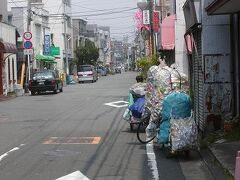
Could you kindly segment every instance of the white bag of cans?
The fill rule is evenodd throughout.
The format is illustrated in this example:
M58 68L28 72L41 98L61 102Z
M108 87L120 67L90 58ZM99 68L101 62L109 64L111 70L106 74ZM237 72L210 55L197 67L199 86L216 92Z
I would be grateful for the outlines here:
M187 150L192 149L198 149L198 131L197 126L192 116L184 119L182 118L176 119L172 117L171 116L170 123L171 127L170 129L171 147L172 151L184 150L187 149Z

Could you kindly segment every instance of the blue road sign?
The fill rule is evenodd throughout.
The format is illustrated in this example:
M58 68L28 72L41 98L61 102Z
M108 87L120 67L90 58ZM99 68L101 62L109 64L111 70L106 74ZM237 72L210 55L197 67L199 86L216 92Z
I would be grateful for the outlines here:
M32 47L32 42L30 41L25 41L24 44L24 48L27 49L31 49Z

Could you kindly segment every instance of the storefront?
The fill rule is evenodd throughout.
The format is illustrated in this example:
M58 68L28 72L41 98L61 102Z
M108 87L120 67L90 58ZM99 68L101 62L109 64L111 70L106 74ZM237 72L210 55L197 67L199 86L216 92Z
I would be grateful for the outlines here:
M14 90L14 85L16 85L17 81L17 68L16 57L17 49L15 44L9 43L2 41L0 41L0 95L7 95L9 91L10 92L13 92Z
M51 56L41 55L43 54L37 54L35 57L37 65L37 69L35 70L43 70L45 68L50 69L54 69L57 67L55 67L57 62L53 61L55 60L55 57Z

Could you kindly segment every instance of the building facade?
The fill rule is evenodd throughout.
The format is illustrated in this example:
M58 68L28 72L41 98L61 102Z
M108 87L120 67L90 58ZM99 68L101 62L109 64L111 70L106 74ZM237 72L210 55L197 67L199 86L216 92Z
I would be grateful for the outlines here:
M8 93L13 92L18 82L17 75L17 51L16 44L17 34L16 27L8 23L7 8L7 1L3 0L3 2L1 2L0 15L0 67L0 95L8 95Z
M219 16L209 16L205 8L210 4L210 0L199 1L187 0L183 6L186 25L186 30L185 37L190 37L190 44L192 48L192 52L189 56L189 61L191 92L194 104L194 116L199 125L199 129L203 132L208 132L212 126L216 130L221 128L223 116L233 111L233 80L231 70L231 58L230 43L231 45L230 36L226 36L230 33L230 17L225 15Z
M69 65L71 62L73 58L73 29L71 15L71 0L63 0L65 1L54 0L48 1L50 0L41 0L44 5L44 9L45 9L50 12L49 23L51 39L55 47L60 47L60 54L55 56L56 66L60 73L64 73L69 74Z

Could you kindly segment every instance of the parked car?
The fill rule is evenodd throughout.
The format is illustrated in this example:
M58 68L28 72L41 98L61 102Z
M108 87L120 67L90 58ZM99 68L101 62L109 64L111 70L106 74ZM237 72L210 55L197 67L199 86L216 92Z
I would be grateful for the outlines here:
M57 70L44 70L42 71L33 73L32 78L29 82L29 90L31 91L31 95L35 95L36 93L40 94L39 93L48 91L52 91L56 94L58 90L61 92L63 91L63 83L59 76L59 74Z
M101 66L99 66L97 70L98 73L102 76L106 76L107 74L107 69L105 67Z
M120 66L117 66L115 69L115 73L121 73L122 69Z
M91 81L92 83L97 81L98 79L98 75L96 70L94 66L92 65L80 65L78 68L78 79L79 83L87 81Z

